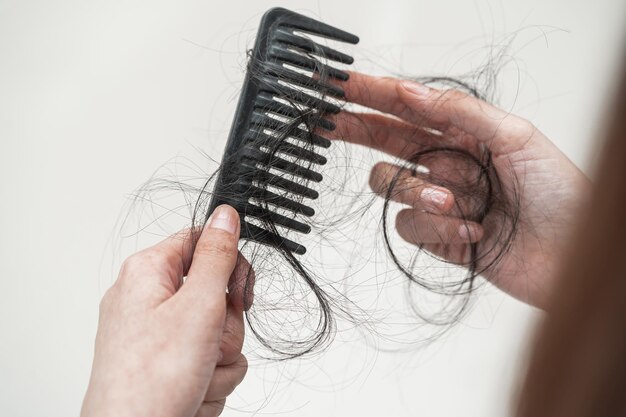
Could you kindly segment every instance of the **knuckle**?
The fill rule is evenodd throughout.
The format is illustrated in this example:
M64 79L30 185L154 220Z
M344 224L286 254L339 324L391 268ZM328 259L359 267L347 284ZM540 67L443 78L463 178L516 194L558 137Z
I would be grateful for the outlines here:
M431 105L433 109L436 108L441 112L453 114L460 111L468 106L471 106L474 102L475 98L460 90L454 89L447 89L445 90L441 90L433 99Z
M394 102L391 106L391 113L403 117L409 117L414 114L417 110L423 106L425 100L418 99L415 95L411 93L404 87L403 82L399 81L395 83L395 90L396 94L399 99Z
M155 256L152 250L146 249L135 253L129 256L122 264L120 273L121 277L126 277L134 274L139 271L143 270L149 265L154 264L155 260Z
M146 268L150 268L158 270L165 270L171 267L176 267L180 265L179 258L174 253L151 248L136 253L127 258L123 263L121 269L120 277L125 277L133 275L139 272L144 272Z
M133 272L144 263L144 257L142 252L138 252L130 256L124 260L121 266L120 273L120 278L121 278Z
M145 263L158 269L162 269L175 262L175 257L170 254L170 252L164 251L157 249L150 249L143 252Z
M227 389L227 395L231 394L236 388L244 379L248 369L248 364L247 360L244 355L240 354L240 355L236 362L232 365L235 370L232 377L229 381Z
M118 280L123 286L136 277L145 275L149 271L155 271L170 275L182 274L182 270L183 266L180 257L171 251L162 250L151 248L136 253L130 256L122 263Z
M415 113L414 107L416 106L414 102L416 100L413 98L408 98L403 95L401 100L394 102L391 107L391 113L399 116L405 118L411 118Z
M241 375L242 381L245 376L247 372L248 368L248 363L247 359L245 355L241 354L241 355L238 361L238 364L241 370Z
M460 90L456 89L450 89L446 90L443 90L440 97L449 99L451 101L457 101L466 100L472 98L468 94Z
M99 305L99 311L101 315L110 309L110 308L113 303L114 298L115 300L115 287L110 287L105 293L101 299Z
M121 286L123 288L130 282L131 282L134 277L139 274L144 270L147 263L144 255L141 251L130 256L124 260L120 268L120 272L117 281L115 285Z
M510 129L509 132L513 137L520 138L525 138L530 139L538 130L535 125L531 122L527 120L517 116L510 116L511 118L508 124Z

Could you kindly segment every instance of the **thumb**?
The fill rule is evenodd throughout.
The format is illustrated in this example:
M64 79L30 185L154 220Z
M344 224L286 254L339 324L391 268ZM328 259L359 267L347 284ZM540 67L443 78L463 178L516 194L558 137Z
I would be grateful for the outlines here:
M216 208L208 220L195 246L192 261L185 283L178 292L179 301L186 305L186 309L191 310L196 314L211 313L218 309L225 309L225 296L228 283L237 262L238 254L237 246L240 232L240 226L239 215L235 209L227 205L223 205Z

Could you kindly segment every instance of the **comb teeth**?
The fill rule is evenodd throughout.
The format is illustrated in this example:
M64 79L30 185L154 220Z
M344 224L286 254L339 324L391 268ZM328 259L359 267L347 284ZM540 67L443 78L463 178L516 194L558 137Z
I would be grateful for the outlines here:
M284 29L278 29L274 36L275 41L288 46L296 47L302 51L322 56L326 59L345 64L352 64L354 60L351 56L335 50L324 45L317 44L309 39L295 35Z
M320 112L337 114L341 109L336 105L296 89L280 83L278 77L266 76L259 76L262 91L264 91L279 97L285 97L293 105L299 105L304 106L310 109L315 109Z
M310 163L314 163L320 165L326 164L327 160L325 157L312 151L290 143L288 142L282 141L270 135L258 132L250 133L246 138L249 142L255 142L262 138L264 146L272 150L272 153L279 153L281 152L287 155L299 158Z
M255 105L255 112L257 108L262 112L270 112L282 116L288 117L292 119L296 119L303 116L303 112L290 105L284 104L273 99L271 95L262 92L257 98ZM318 121L319 127L331 131L336 127L334 123L326 119L320 117ZM309 113L313 113L310 110Z
M322 81L313 79L302 74L292 71L285 71L284 67L273 63L267 63L263 72L273 77L282 77L282 81L310 89L315 89L317 92L340 99L344 98L345 92L340 88L331 84L325 83Z
M265 19L277 21L280 25L309 33L330 39L352 44L359 43L359 38L354 35L324 23L290 11L283 8L274 8L265 13Z
M308 234L312 228L299 217L312 217L315 211L304 202L318 198L319 194L308 184L322 182L323 176L315 170L327 162L326 157L318 153L317 148L329 148L331 141L313 132L319 129L331 131L336 127L325 115L338 113L342 108L328 99L344 99L344 91L334 83L328 83L328 79L346 81L350 75L328 63L352 64L352 57L308 38L306 34L356 45L358 37L318 21L281 8L275 8L268 11L262 19L227 144L207 216L220 204L229 204L236 208L242 218L241 237L299 254L307 252L305 247L283 236L277 228Z
M309 70L321 75L325 75L343 81L347 81L349 77L347 73L330 66L322 63L317 59L308 57L292 51L283 45L273 45L268 51L269 57L276 60L295 66L303 70Z

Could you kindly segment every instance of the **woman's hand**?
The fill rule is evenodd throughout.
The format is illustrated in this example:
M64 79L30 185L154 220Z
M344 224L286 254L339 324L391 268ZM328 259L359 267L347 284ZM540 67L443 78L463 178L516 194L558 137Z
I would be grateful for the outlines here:
M92 374L82 410L82 417L107 416L163 416L172 417L217 416L222 412L226 398L242 380L247 370L247 362L241 351L244 333L243 310L251 305L251 291L244 281L252 279L250 265L238 254L239 220L237 212L228 205L216 208L195 246L190 232L183 232L132 256L124 264L116 282L102 299Z
M415 82L352 73L350 80L342 84L347 100L379 111L385 114L341 112L337 117L336 138L373 148L405 160L426 148L447 147L464 149L473 153L481 147L488 147L505 190L510 192L517 187L520 215L514 240L495 269L488 269L483 274L496 285L518 299L537 306L543 306L561 252L569 236L569 229L590 187L588 179L555 145L529 122L492 106L485 102L456 90L436 90ZM370 184L376 193L385 196L393 179L400 179L396 184L401 192L393 192L391 198L412 207L400 212L396 219L396 228L401 237L455 263L467 262L471 242L497 243L501 227L495 214L491 213L479 224L454 217L455 196L447 189L428 182L428 176L413 176L408 170L398 173L401 167L379 162L372 170ZM435 161L429 170L445 176L448 167Z

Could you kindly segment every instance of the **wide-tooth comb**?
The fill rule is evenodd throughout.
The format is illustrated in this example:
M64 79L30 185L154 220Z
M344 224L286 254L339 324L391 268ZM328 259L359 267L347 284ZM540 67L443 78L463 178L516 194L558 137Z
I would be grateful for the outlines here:
M328 148L331 141L311 131L320 128L331 132L336 126L323 116L328 113L339 113L340 107L324 98L342 99L345 92L327 79L348 80L348 74L326 63L332 61L343 64L352 64L352 57L311 40L306 34L352 44L358 43L358 37L318 21L282 8L274 8L266 12L261 21L235 115L207 216L220 204L229 204L239 212L241 220L241 238L286 249L297 254L305 254L306 247L257 225L268 221L278 226L304 233L310 232L310 226L298 220L297 216L313 216L314 210L303 203L303 199L316 199L319 194L308 186L309 182L320 182L323 176L311 168L313 164L320 166L326 163L326 158L315 151L316 147ZM314 126L303 126L293 129L293 120L299 120L304 111L313 114ZM289 141L282 139L280 130L292 122ZM271 210L269 205L288 211L292 217ZM255 218L257 226L248 221ZM280 155L295 157L287 160ZM276 170L288 176L275 174ZM294 182L296 176L301 182Z

